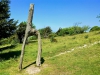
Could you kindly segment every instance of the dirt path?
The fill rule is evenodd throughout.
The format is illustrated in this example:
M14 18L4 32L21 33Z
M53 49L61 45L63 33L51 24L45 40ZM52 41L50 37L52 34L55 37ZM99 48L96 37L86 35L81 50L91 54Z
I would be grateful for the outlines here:
M68 51L63 52L51 57L50 57L46 59L50 59L56 57L57 57L64 54L69 53L75 50L76 49L88 48L96 44L100 43L100 41L96 41L98 42L95 42L91 44L87 45L88 44L85 44L82 46L77 47L72 49Z
M60 56L64 54L72 52L76 49L88 48L96 44L100 43L100 41L96 41L98 42L95 42L91 44L87 45L88 44L85 44L82 46L77 47L72 49L68 51L63 52L56 55L48 58L44 60L52 59L52 58ZM25 70L27 71L29 75L33 75L41 71L42 70L38 67L36 67L32 65L32 66L29 67Z
M30 66L26 69L26 70L29 75L33 75L41 71L39 67L34 67L36 66L32 65Z

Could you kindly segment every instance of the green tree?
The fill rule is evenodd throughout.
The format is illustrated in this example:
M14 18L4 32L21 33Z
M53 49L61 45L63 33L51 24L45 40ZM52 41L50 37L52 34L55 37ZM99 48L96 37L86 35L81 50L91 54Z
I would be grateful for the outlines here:
M14 21L14 19L10 19L10 10L9 12L10 6L9 8L10 1L8 0L0 0L0 40L1 38L5 38L9 37L14 34L16 29L16 25L18 21Z
M82 33L82 28L77 25L76 25L71 28L74 30L73 34L77 34Z
M41 28L40 30L39 28L39 31L41 35L42 38L44 38L45 28Z
M50 36L48 35L52 33L52 29L48 26L47 27L40 29L39 30L42 37L43 38L48 38Z
M17 27L16 33L17 33L18 38L21 44L23 42L24 34L25 36L26 24L27 26L26 22L21 22Z
M55 33L59 36L63 36L70 33L68 33L68 28L59 28L57 32Z
M44 36L45 38L49 36L49 34L53 33L52 32L52 29L48 26L47 28L46 26L44 33L45 31Z
M89 26L85 26L81 27L76 24L76 25L73 26L68 28L59 28L57 32L55 33L59 36L70 35L80 34L81 33L87 32L85 31L89 30L90 27Z
M90 31L91 32L92 31L96 31L100 30L100 27L99 26L95 26L91 28Z
M87 32L90 28L90 27L86 25L82 27L82 31L85 32Z
M27 22L23 21L25 22L21 22L17 27L16 33L17 33L18 38L21 44L23 41L23 39L24 37L27 24ZM35 28L35 26L36 25L32 24L32 28Z
M76 25L72 27L74 28L74 34L78 34L83 33L89 30L90 28L91 27L84 25L86 26L81 27L77 25Z
M69 27L68 29L69 35L71 35L75 34L74 31L74 27Z

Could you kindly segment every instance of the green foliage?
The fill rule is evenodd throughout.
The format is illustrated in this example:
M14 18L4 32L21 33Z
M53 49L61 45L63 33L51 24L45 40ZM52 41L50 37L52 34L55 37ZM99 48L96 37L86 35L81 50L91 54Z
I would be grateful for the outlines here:
M87 35L85 35L84 38L86 39L90 36Z
M23 22L21 22L17 27L16 34L17 32L18 38L21 44L23 41L23 39L24 37L27 24L25 21ZM32 27L35 28L34 24L32 24Z
M50 37L50 41L53 42L57 42L57 38L56 40L55 37L51 36L53 37Z
M41 70L37 75L70 75L99 75L100 73L100 54L100 43L93 45L92 44L97 41L100 40L100 35L95 35L95 32L90 32L88 33L80 34L72 36L66 35L68 36L62 37L60 36L56 37L57 43L52 43L51 44L50 39L42 39L42 52L43 50L42 56L46 62L43 63L41 69ZM26 71L26 70L19 71L18 72L18 67L19 63L20 55L22 44L18 44L18 46L12 48L8 48L0 53L0 58L4 59L1 61L0 62L0 74L6 73L5 74L13 75L29 75ZM23 68L26 67L26 69L29 68L27 66L36 61L37 52L37 48L38 48L37 42L32 43L28 44L27 45L25 48L25 54L23 62ZM92 36L88 38L90 39L84 39L85 34L86 35L90 36ZM85 48L78 48L84 46L85 43L88 46ZM76 37L78 37L73 40L71 39L75 36ZM4 48L4 44L3 46L0 46L0 48ZM100 31L96 31L96 33L100 32ZM91 40L91 45L89 41L89 40ZM35 64L32 64L32 66L35 66ZM72 51L72 52L66 52L68 51ZM74 49L73 52L72 49L73 49ZM5 47L7 47L6 45Z
M59 30L55 33L59 36L64 36L65 35L67 31L66 32L66 28L61 29L63 28L59 28Z
M49 38L53 37L57 37L57 34L55 33L51 33L50 35L49 33Z
M85 32L87 32L90 28L90 27L85 25L85 26L82 27L82 31Z
M70 35L80 34L85 32L88 31L90 27L89 26L85 26L81 27L77 25L74 25L74 26L67 28L59 28L59 30L55 33L59 36Z
M19 43L18 36L16 34L14 35L9 38L8 37L9 43L9 44L16 45Z
M76 34L83 33L83 32L82 28L76 25L74 26L73 27L73 34Z
M50 41L52 42L56 42L58 41L54 38L58 36L54 33L50 33L52 34L49 34Z
M16 33L17 33L18 38L21 44L23 41L23 40L25 33L27 23L25 22L21 22L17 27Z
M33 40L37 40L37 36L33 35L34 36L29 36L28 39L28 41Z
M45 74L43 75L48 75L52 74L57 75L57 74L62 75L99 75L100 71L99 72L100 66L98 66L100 63L99 57L100 53L99 49L100 49L99 47L100 45L98 47L97 45L89 48L77 49L74 51L69 53L63 54L60 56L50 59L48 63L49 63L51 67L51 64L53 68L49 67L48 70L46 69L39 73L38 75Z
M49 26L41 29L39 29L40 35L41 33L42 38L48 38L50 36L48 35L52 33L52 30Z
M74 37L73 35L72 39L76 39L75 35Z
M9 73L1 72L0 75L11 75Z
M74 27L69 27L68 31L69 33L69 35L74 35L75 34L74 31Z
M0 45L9 44L9 42L8 38L4 38L0 40Z
M90 31L91 32L92 31L96 31L100 30L100 27L99 26L95 26L91 28Z
M13 35L8 38L2 38L0 41L0 45L10 44L15 45L18 43L19 43L17 35Z
M0 40L1 38L5 38L9 37L14 34L16 29L16 25L18 21L14 21L14 19L9 19L10 17L10 10L9 12L10 8L9 6L10 2L9 0L0 0Z
M43 29L39 29L39 31L41 35L42 38L44 38L44 34L45 28L41 28Z

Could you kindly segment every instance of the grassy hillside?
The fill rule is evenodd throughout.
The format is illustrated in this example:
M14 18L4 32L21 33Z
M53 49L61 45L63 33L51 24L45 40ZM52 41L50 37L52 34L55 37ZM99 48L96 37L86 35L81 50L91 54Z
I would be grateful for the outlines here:
M97 32L93 32L81 34L72 36L56 37L57 41L57 42L52 43L51 44L50 39L43 39L42 42L42 48L43 46L42 53L42 58L43 56L42 62L42 66L40 68L41 71L38 73L35 74L38 75L99 75L100 73L100 43L97 43L93 45L92 44L97 41L100 41L100 31L95 31ZM13 47L9 45L4 46L0 46L0 50L3 50L1 51L0 52L0 75L28 75L26 69L31 66L29 65L34 65L36 64L31 64L35 62L37 54L37 42L35 41L33 41L27 45L26 44L25 53L23 64L23 70L21 71L18 70L19 61L20 57L21 46L23 45L19 44L17 46ZM65 54L60 55L58 54L63 53L66 52ZM83 46L87 45L86 46L88 47L83 47ZM74 51L72 51L70 50L74 49ZM72 52L67 52L70 51L71 51ZM82 46L83 48L81 48ZM58 55L60 56L57 56Z

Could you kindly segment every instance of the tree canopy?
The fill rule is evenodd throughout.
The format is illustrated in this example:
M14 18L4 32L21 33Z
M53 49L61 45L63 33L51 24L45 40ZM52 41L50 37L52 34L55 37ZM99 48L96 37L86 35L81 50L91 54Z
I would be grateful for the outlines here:
M96 31L100 30L100 27L98 26L94 26L90 29L90 33L92 31Z
M40 29L39 28L40 35L41 33L42 38L46 38L50 36L48 35L52 33L52 31L51 27L47 26L47 27Z
M18 38L21 44L23 41L23 39L24 37L27 24L27 22L23 21L25 22L21 22L17 27L16 34L17 32ZM32 24L32 28L35 28L35 26L36 25Z
M0 40L2 38L6 38L14 34L16 29L16 25L18 21L14 21L14 19L10 19L10 14L11 16L9 9L11 8L9 7L10 1L8 0L0 0Z
M80 34L86 32L88 30L89 30L90 27L89 26L85 26L81 27L77 25L74 25L74 26L67 28L59 28L59 30L55 33L59 36L69 35Z

